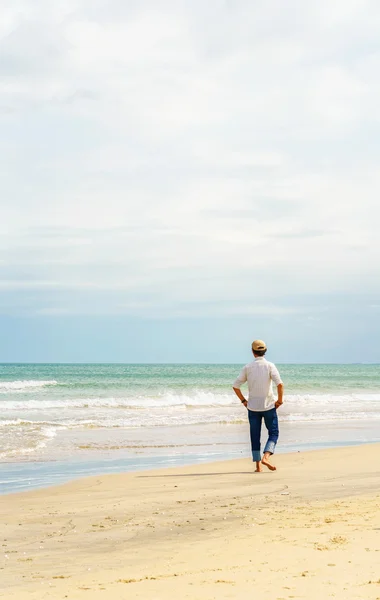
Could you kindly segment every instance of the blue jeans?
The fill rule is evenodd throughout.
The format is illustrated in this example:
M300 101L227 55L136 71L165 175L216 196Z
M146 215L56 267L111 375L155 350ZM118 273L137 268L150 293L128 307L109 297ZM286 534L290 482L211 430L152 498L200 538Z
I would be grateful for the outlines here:
M264 418L265 425L268 431L268 440L264 449L264 452L274 453L279 434L279 430L277 412L275 408L265 411L260 412L248 410L248 415L250 427L250 435L253 461L261 461L261 451L260 453L261 444L260 440L261 434L262 419Z

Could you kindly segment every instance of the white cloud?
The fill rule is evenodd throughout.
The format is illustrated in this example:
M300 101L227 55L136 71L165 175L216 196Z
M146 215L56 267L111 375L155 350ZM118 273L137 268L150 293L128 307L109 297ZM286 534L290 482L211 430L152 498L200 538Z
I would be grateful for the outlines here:
M69 309L62 305L62 290L70 291L70 312L86 310L81 292L92 293L102 311L135 310L152 315L167 311L183 315L258 312L268 303L268 313L294 310L281 304L281 294L356 293L359 288L374 294L380 292L376 272L380 249L377 226L380 185L378 139L380 123L380 86L376 79L380 60L380 7L376 1L287 2L242 1L180 2L167 0L135 2L75 0L55 3L39 0L5 0L0 33L0 119L4 134L0 142L1 232L0 282L10 295L0 309L60 314ZM113 293L111 302L95 295ZM26 290L37 295L20 296Z

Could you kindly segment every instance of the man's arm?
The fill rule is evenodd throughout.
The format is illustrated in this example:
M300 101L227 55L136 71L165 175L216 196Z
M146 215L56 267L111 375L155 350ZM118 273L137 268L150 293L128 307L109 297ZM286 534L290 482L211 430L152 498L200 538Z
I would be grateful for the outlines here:
M275 404L275 408L278 409L283 403L283 397L284 387L282 383L281 383L277 385L277 389L278 399L276 403Z
M243 395L240 389L238 388L233 387L233 389L235 393L238 397L244 406L247 407L247 401Z
M276 409L283 404L283 397L284 387L282 382L281 377L276 366L272 363L271 362L270 369L270 376L272 380L275 384L277 388L278 399L277 400L275 404Z
M247 372L246 367L244 367L238 377L233 384L233 390L245 407L247 407L247 401L243 395L240 389L240 386L246 382L247 382Z

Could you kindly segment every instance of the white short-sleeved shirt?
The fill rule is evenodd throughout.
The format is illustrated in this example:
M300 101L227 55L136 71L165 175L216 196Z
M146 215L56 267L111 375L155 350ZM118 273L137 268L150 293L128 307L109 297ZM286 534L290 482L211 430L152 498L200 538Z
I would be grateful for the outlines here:
M248 400L248 409L252 411L265 411L273 409L276 401L273 393L272 380L276 386L282 383L280 375L275 365L267 360L263 357L259 357L245 366L232 386L239 389L246 382L248 382L249 397Z

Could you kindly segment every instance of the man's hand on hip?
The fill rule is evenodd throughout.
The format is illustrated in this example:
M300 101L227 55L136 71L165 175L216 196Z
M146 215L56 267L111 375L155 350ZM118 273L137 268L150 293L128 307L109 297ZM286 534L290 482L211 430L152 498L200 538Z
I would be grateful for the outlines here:
M275 404L275 408L278 409L283 403L283 398L284 388L282 383L280 383L277 387L277 391L278 399L276 403Z
M233 387L233 389L235 393L238 397L243 405L246 407L247 407L247 401L243 395L240 389L238 388Z

